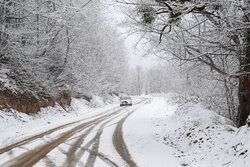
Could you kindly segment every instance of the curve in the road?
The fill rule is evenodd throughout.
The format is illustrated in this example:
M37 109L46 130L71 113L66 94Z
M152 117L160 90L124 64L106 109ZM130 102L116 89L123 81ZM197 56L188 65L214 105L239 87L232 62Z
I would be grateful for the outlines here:
M71 165L69 167L73 166L78 162L79 162L85 151L89 151L89 155L86 164L83 166L88 167L93 167L97 157L98 157L102 160L109 165L113 167L117 167L118 165L114 162L102 154L101 154L98 152L99 146L100 137L106 125L113 120L119 117L125 113L122 113L118 115L115 115L108 120L101 124L95 136L86 144L80 149L76 155L74 153L74 161L68 162L70 161L66 162ZM135 105L139 104L145 100L143 100L136 103L135 104ZM124 107L120 109L120 111L126 109ZM89 148L92 144L92 148L90 150ZM99 123L101 123L100 121Z
M119 112L126 108L120 108L120 109L110 113L102 114L97 114L102 116L96 117L98 116L96 116L92 118L94 119L76 126L70 130L67 131L61 134L51 141L45 144L39 146L31 150L30 150L23 154L18 156L15 158L8 161L3 164L0 164L0 166L17 167L28 167L32 166L45 157L49 152L63 143L73 136L82 131L90 127L100 123L103 121L108 119L120 113ZM41 138L42 137L48 133L53 132L57 130L57 128L48 131L32 137L28 140L26 139L17 143L6 150L10 150L14 148L24 144L22 143L28 143L33 140L37 138ZM117 133L118 137L120 136L119 133L120 130L122 125L126 118L120 121L117 127L119 127ZM130 157L126 158L126 156L122 157L122 158L127 160L128 164L132 164L131 166L133 167L133 164L133 163L129 161ZM128 150L127 153L125 153L119 155L129 155ZM68 124L60 126L60 127L64 127ZM125 147L125 145L123 139L121 139L123 142ZM97 156L99 154L95 151ZM137 104L140 103L139 101ZM93 152L92 149L91 152Z

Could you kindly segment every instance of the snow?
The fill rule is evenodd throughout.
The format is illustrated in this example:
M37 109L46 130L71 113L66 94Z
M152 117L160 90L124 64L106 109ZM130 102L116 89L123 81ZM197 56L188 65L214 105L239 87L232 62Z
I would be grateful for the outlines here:
M231 121L204 107L196 97L185 97L186 101L180 94L156 94L138 97L133 97L133 101L138 101L144 98L148 99L142 104L134 105L125 109L121 114L106 124L100 139L100 143L98 152L108 158L119 166L126 166L124 162L113 146L112 137L117 123L129 113L133 112L126 120L123 125L123 136L125 143L134 162L140 167L160 167L164 166L173 167L178 167L182 166L191 167L247 167L250 162L249 152L250 146L250 129L247 125L243 127L239 128L234 127ZM106 104L103 99L99 97L95 97L91 103L81 99L73 99L71 106L66 108L66 111L58 105L54 107L49 107L43 108L41 112L37 114L29 115L12 111L8 112L0 111L0 149L14 142L45 131L66 123L79 120L91 119L91 117L102 113L114 111L116 108L120 108L117 99L113 100L117 103L110 104ZM50 152L44 160L39 162L35 166L42 167L51 161L57 166L61 166L65 162L66 156L65 154L75 139L86 131L82 131L74 136L69 140ZM10 154L2 154L0 159L1 163L6 162L11 157L15 157L28 150L34 148L38 145L46 143L57 136L61 133L66 131L72 127L67 127L58 131L18 148L13 149ZM82 147L93 138L101 125L102 124L98 124L85 139L81 146ZM95 166L110 166L98 157ZM78 165L84 164L90 153L85 152Z
M1 148L8 144L12 143L26 137L31 136L64 124L93 116L115 107L118 107L118 104L103 105L104 103L99 104L95 103L90 103L82 99L73 99L72 102L71 107L67 108L67 112L58 104L54 107L50 107L42 108L40 113L33 114L29 115L22 113L13 110L9 112L5 112L4 110L0 110L0 138ZM101 106L103 107L93 108L89 107L89 105L96 106ZM30 129L32 126L32 132Z
M110 122L109 126L107 126L103 132L102 137L101 135L100 143L101 143L99 147L100 152L105 154L109 159L115 162L120 166L124 166L125 162L120 158L119 154L118 154L113 146L112 137L115 127L116 124L119 119L116 119L111 122ZM96 166L100 166L98 164L98 162ZM113 126L110 126L111 125Z
M206 167L220 167L224 166L229 167L234 167L238 166L243 167L247 167L250 163L250 159L248 151L250 148L250 129L246 126L240 128L236 128L231 121L219 115L215 112L207 109L199 102L196 97L186 97L184 98L178 94L155 94L147 97L151 97L151 103L147 104L131 115L125 123L124 132L126 142L132 156L138 165L139 166L161 166L166 164L169 166Z
M181 101L181 96L173 94L168 94L166 97L166 105L171 108L167 108L171 111L173 109L176 111L170 116L163 112L158 112L158 116L153 117L154 123L159 126L155 130L155 136L158 141L174 148L176 157L180 160L182 166L197 167L222 167L220 166L233 167L238 166L247 167L250 161L250 157L248 156L250 133L249 134L250 129L246 126L239 129L233 126L233 123L229 120L208 109L204 108L200 102L193 99L193 96L186 102Z
M172 115L171 111L167 112L164 98L156 98L158 97L152 99L151 103L151 99L148 104L146 104L128 118L124 125L124 130L123 128L125 141L127 144L127 146L130 151L132 157L136 157L134 159L138 166L149 167L162 167L164 163L171 167L176 167L180 166L179 163L173 155L173 151L170 147L156 141L154 137L155 129L158 125L153 123L153 118L157 117L161 112Z
M11 73L10 72L10 70L6 68L2 67L0 71L0 84L4 87L1 87L1 89L5 88L14 92L15 93L17 89L16 85L17 84L12 82L16 82L14 81L9 79L7 74Z

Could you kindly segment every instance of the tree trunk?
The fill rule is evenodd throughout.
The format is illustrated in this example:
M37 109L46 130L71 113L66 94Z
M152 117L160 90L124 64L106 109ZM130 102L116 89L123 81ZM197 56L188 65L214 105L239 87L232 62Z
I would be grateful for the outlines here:
M246 124L246 121L248 117L250 114L250 74L250 30L246 30L245 53L245 57L241 63L241 64L243 67L243 71L244 75L241 76L239 80L239 104L238 121L238 126L242 126Z

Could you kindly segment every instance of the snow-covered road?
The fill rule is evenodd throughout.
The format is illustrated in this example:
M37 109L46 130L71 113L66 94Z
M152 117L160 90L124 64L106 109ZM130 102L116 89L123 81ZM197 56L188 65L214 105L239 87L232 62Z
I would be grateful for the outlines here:
M159 130L159 122L167 117L171 116L173 114L174 108L172 108L166 104L166 99L163 97L151 97L149 102L138 109L134 114L130 116L124 124L124 135L125 143L127 143L127 146L138 166L143 167L180 167L179 163L173 155L173 149L157 141L154 136ZM173 126L172 124L165 122L166 125Z
M53 124L45 130L36 131L30 130L30 134L26 134L15 140L8 137L8 141L1 143L0 150L0 166L13 166L20 167L25 166L48 167L63 166L67 167L80 166L92 167L119 166L117 167L129 166L133 167L137 166L142 167L161 167L166 166L171 167L178 167L179 163L172 154L171 148L156 141L154 137L156 126L154 120L160 112L166 112L165 115L170 115L173 110L168 110L165 101L164 97L157 97L153 98L147 98L137 99L137 103L130 107L119 107L116 105L90 116L82 115L73 121L64 122L59 120L57 124ZM4 136L1 132L1 140L4 141ZM26 129L22 130L27 133Z

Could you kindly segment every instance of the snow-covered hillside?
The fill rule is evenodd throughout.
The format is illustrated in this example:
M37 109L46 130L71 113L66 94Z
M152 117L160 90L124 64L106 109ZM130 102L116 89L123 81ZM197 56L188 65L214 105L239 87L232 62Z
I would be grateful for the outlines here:
M158 128L155 136L158 141L170 146L176 150L175 156L179 158L183 166L198 167L247 167L250 163L249 148L250 150L250 129L246 126L242 127L239 129L233 126L231 121L210 110L204 108L196 99L191 97L185 101L181 101L181 96L174 94L168 94L166 97L166 104L169 110L174 110L174 114L170 117L165 114L165 112L159 112L158 116L153 119Z

